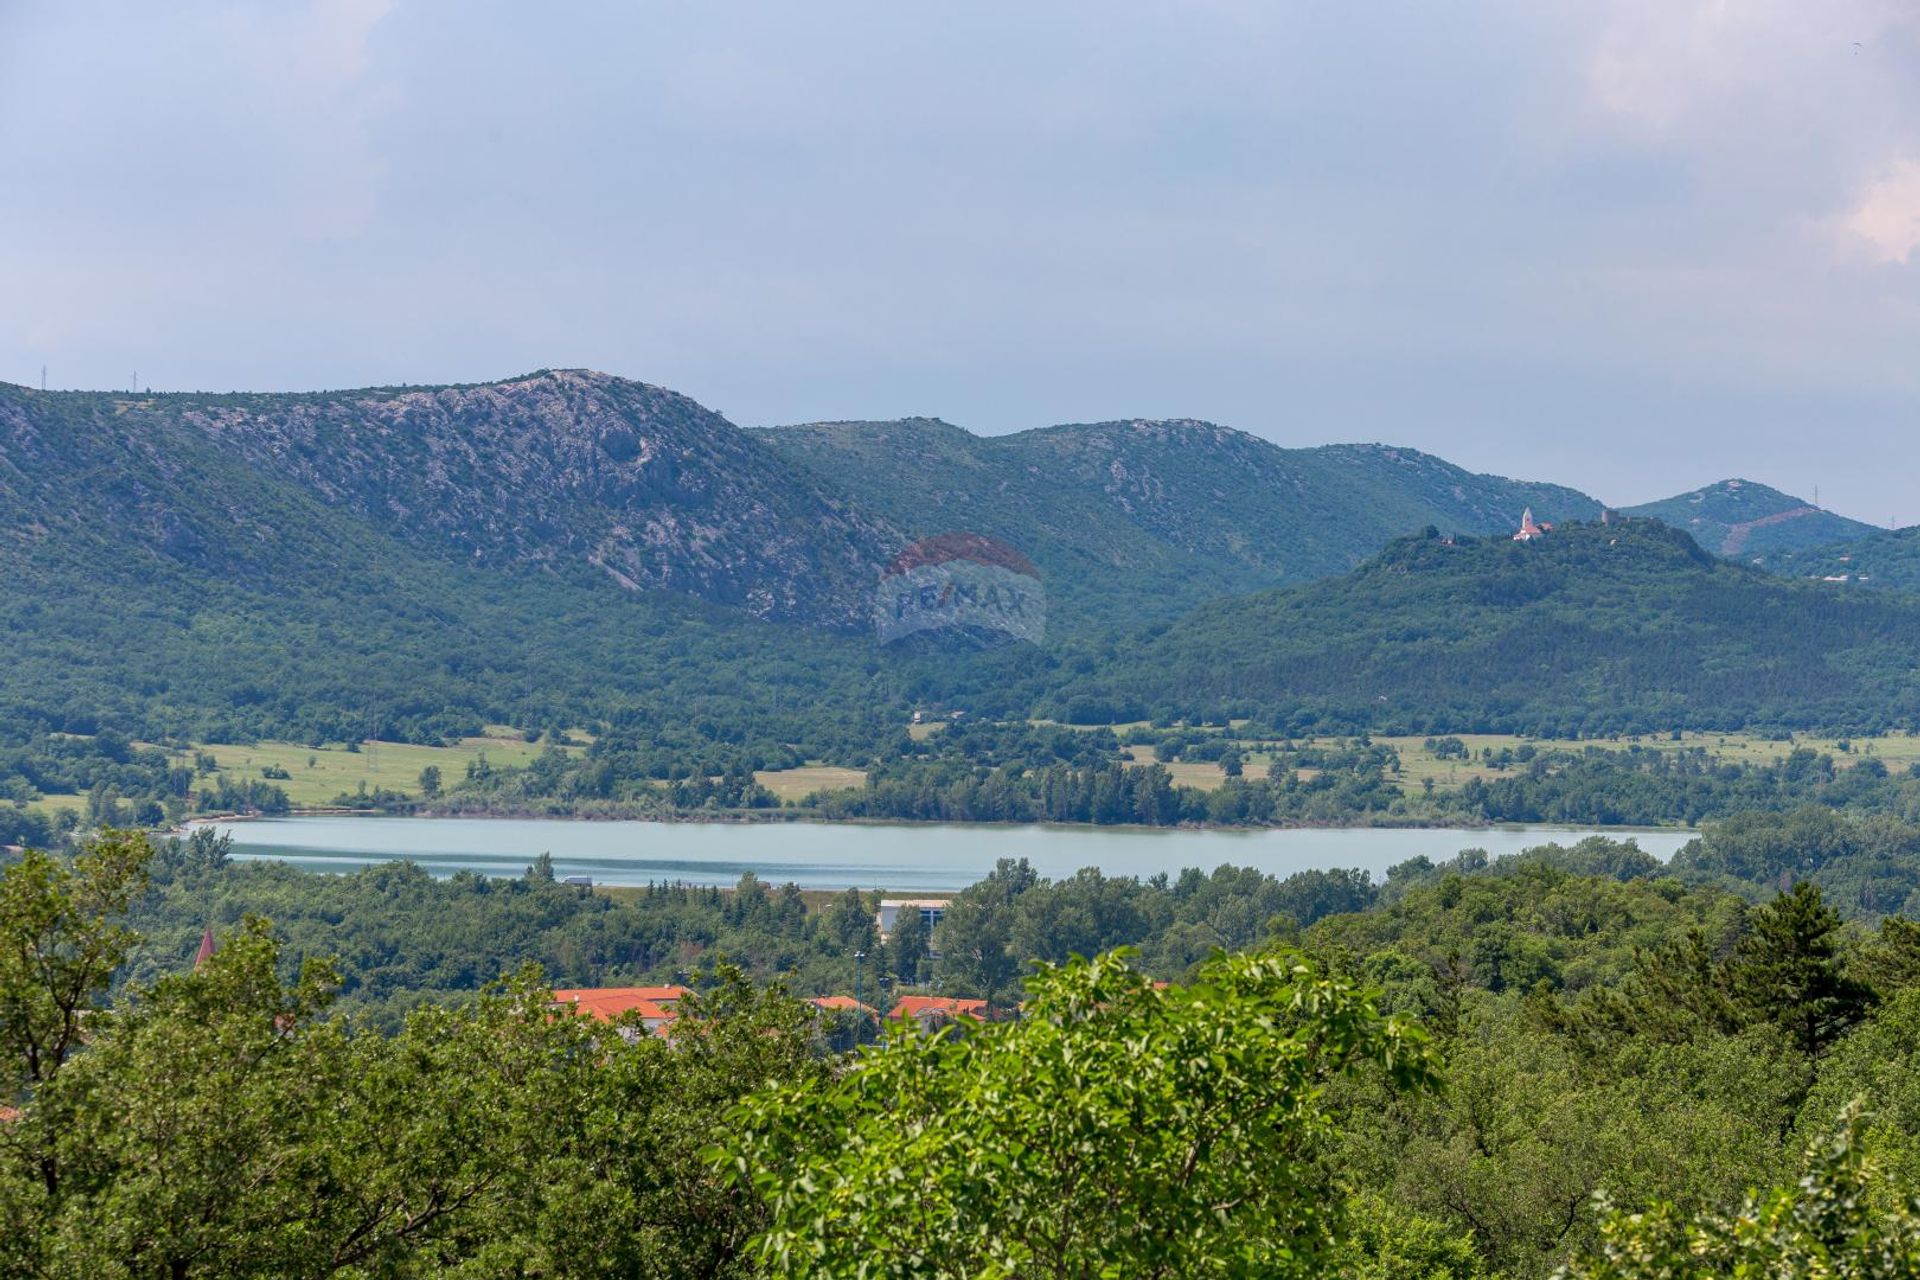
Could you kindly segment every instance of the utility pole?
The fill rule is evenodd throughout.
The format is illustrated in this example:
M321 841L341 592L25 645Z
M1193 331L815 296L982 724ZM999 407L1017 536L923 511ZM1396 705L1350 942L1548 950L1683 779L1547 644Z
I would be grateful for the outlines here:
M47 366L43 364L42 371L42 384L41 388L44 393L47 389Z

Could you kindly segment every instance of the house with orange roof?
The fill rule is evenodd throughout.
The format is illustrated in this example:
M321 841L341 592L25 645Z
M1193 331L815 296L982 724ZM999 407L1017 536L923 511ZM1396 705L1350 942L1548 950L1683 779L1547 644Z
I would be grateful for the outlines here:
M638 1014L648 1034L664 1035L668 1026L678 1017L677 1003L692 992L683 985L569 989L556 989L553 993L553 1007L589 1016L601 1021L610 1022L628 1013Z
M880 1016L879 1011L848 996L843 995L810 997L807 1001L808 1004L824 1012L858 1012L877 1020Z
M986 1000L931 996L902 996L887 1016L891 1019L904 1020L910 1018L919 1021L924 1029L932 1030L957 1020L985 1021L990 1017Z

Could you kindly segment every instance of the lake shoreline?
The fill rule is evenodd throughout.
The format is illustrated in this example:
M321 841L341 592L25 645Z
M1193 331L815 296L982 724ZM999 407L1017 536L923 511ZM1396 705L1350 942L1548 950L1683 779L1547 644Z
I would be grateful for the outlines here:
M1227 828L1015 824L669 821L636 818L622 822L462 817L405 820L397 817L343 815L249 819L213 824L232 839L236 859L279 861L309 871L340 872L405 861L434 876L519 877L544 854L555 875L604 885L699 884L726 887L749 874L769 883L827 890L884 885L905 894L954 892L989 875L1002 859L1026 859L1039 875L1064 880L1092 867L1109 876L1150 878L1227 866L1253 868L1279 877L1304 871L1357 872L1379 881L1396 865L1425 858L1437 865L1473 848L1495 858L1550 844L1570 847L1591 836L1633 842L1657 860L1666 861L1696 835L1690 830L1650 830L1573 825Z
M1346 820L1304 820L1254 824L1204 823L1173 824L1042 822L1006 820L833 817L787 809L760 811L585 812L524 809L446 810L436 809L403 811L333 807L293 808L286 814L210 814L187 818L173 834L212 824L342 816L400 820L442 821L451 820L570 823L657 823L663 825L800 825L816 827L881 828L959 827L1001 830L1035 827L1076 831L1253 833L1277 831L1414 830L1480 831L1544 829L1660 834L1680 833L1697 834L1699 829L1682 825L1625 825L1565 822L1463 822L1362 814Z

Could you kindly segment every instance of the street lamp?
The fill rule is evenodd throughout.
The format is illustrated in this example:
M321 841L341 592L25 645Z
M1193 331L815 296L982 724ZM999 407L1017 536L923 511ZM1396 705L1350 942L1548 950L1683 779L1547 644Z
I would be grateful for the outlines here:
M861 1013L859 1008L861 993L861 962L866 958L863 950L856 949L854 953L855 981L856 1021Z

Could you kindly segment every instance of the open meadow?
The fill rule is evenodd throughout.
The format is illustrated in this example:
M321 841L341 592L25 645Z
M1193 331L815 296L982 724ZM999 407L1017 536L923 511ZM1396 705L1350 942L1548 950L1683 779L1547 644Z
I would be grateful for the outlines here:
M347 746L311 747L297 743L207 744L173 754L190 763L196 751L212 754L222 774L238 782L260 779L282 788L296 807L330 806L344 795L385 790L413 796L420 795L420 773L430 765L440 769L446 788L464 778L468 765L484 757L493 766L517 766L529 763L545 748L506 731L463 739L443 747L376 741Z

